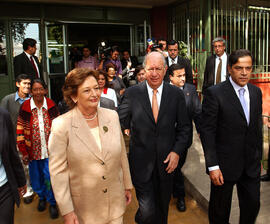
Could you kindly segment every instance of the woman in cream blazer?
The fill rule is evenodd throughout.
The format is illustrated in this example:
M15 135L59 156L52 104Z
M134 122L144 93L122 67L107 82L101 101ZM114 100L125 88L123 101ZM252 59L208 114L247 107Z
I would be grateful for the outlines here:
M49 143L49 166L53 190L61 213L64 217L65 223L84 224L103 224L122 223L122 217L125 211L126 205L130 202L131 198L130 190L132 186L125 146L121 130L117 113L112 110L97 107L95 99L100 97L100 93L95 89L96 80L94 75L88 75L78 87L76 96L71 96L74 102L73 109L53 121ZM66 102L69 103L65 91L72 83L70 79L78 79L77 73L84 72L85 69L76 69L69 73L63 90ZM96 113L87 115L81 107L83 105L86 109L88 105L96 107ZM90 92L88 98L82 98L80 94L83 94L85 85ZM96 132L93 132L92 127L93 121L98 124ZM91 74L96 71L87 72Z

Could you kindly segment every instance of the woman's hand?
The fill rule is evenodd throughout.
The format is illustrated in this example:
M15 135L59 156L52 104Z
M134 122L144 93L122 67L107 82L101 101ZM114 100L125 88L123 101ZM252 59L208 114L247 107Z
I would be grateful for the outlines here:
M120 91L120 95L123 95L125 91L125 89L121 89Z
M63 216L64 220L64 224L79 224L78 218L74 211L71 212Z
M129 205L131 201L132 197L131 190L130 189L126 189L125 192L126 201L126 205Z
M18 190L20 197L23 197L24 193L25 194L27 190L27 185L23 185L25 186L18 188Z
M24 155L22 159L24 164L24 165L28 165L29 163L29 157L30 156L26 155L25 156Z

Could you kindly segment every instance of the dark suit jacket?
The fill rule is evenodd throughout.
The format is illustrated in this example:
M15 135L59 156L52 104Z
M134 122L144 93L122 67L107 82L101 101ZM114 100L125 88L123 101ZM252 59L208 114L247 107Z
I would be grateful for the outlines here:
M100 107L101 107L114 110L116 109L115 106L114 101L106 98L104 97L100 97ZM69 111L70 110L64 99L61 99L63 100L59 101L58 105L58 109L61 115Z
M36 78L36 74L35 70L32 65L29 59L25 53L24 52L19 55L17 55L14 59L14 69L15 79L18 75L22 74L26 74L29 75L32 79ZM37 57L35 56L33 56L38 66L39 71L40 75L40 78L43 79L42 71L41 66L39 62Z
M185 67L186 79L186 83L188 83L193 84L193 80L192 69L191 64L189 59L183 58L179 56L178 57L177 63L179 64L183 64ZM169 82L170 82L169 73L168 69L164 78L164 81ZM167 66L169 67L169 65L168 56L166 59Z
M100 97L100 107L101 107L114 110L116 109L115 106L115 104L113 100L103 97Z
M134 56L130 56L131 62L132 63L131 68L134 68L138 65L138 61L136 57ZM123 58L121 61L123 71L125 69L127 65L127 61Z
M260 173L260 162L262 155L262 95L260 89L252 84L248 84L248 86L250 97L250 123L248 125L239 99L232 86L229 79L226 81L214 86L208 88L205 92L202 110L202 115L201 138L205 155L206 163L206 168L217 165L219 165L225 181L236 181L242 174L244 172L251 177L259 177Z
M19 158L18 152L16 148L16 142L13 129L13 125L10 117L8 111L7 111L2 108L0 108L0 150L2 162L4 166L8 181L8 183L13 193L14 198L17 205L19 206L20 202L20 199L18 191L18 187L23 187L26 183L26 181L24 171L21 162Z
M188 83L185 83L183 90L183 91L185 98L187 109L189 120L191 124L190 136L188 145L188 149L191 146L193 138L193 132L192 119L194 122L198 133L200 133L201 114L202 106L201 108L201 103L198 96L195 86Z
M215 54L208 57L206 62L204 74L204 79L203 83L202 92L204 93L205 90L209 87L213 85L214 85L215 81L215 70L216 56ZM227 79L229 75L228 68L226 69L227 73ZM226 68L228 64L229 55L227 55L227 63Z
M180 155L185 151L188 141L191 127L188 119L184 96L182 92L179 88L164 82L163 89L157 123L155 123L147 90L146 81L142 83L131 87L126 90L121 104L118 109L120 121L123 127L131 130L130 146L129 156L130 168L133 180L135 184L142 183L149 181L153 173L154 168L157 168L157 172L159 172L160 179L165 180L171 180L172 174L168 174L165 170L168 164L163 163L169 153L173 151Z

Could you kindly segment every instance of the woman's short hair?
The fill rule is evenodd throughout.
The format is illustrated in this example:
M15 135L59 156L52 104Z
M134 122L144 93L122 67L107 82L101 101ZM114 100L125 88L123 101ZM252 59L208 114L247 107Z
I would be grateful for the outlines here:
M138 76L137 75L140 71L144 69L145 68L141 65L138 65L135 69L134 73L133 74L134 76Z
M63 95L66 103L69 107L71 109L75 107L75 105L76 105L72 99L72 97L77 96L77 94L79 86L83 84L86 79L87 78L91 76L98 80L98 78L99 72L88 68L76 68L71 71L70 71L66 77L65 82L62 88Z
M109 63L104 67L106 68L106 72L108 72L109 68L113 68L116 72L117 68L116 65L112 64L114 63Z
M31 91L32 89L34 84L37 83L41 84L44 89L47 89L47 86L44 81L38 78L34 79L31 81Z
M98 70L99 74L99 75L103 75L105 79L105 86L103 87L107 88L110 88L110 85L108 79L107 73L102 70Z

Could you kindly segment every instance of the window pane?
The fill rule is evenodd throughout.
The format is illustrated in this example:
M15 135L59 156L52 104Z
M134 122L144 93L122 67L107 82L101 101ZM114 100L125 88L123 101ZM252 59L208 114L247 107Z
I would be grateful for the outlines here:
M1 21L0 23L0 76L8 75L7 74L7 65L6 48L6 41L5 28L3 23Z
M47 40L48 46L47 44L48 50L48 54L49 62L48 60L49 68L49 73L63 73L65 72L64 65L64 54L63 35L63 25L55 25L51 24L47 26Z
M24 39L27 38L31 38L36 40L37 41L36 48L37 46L36 55L39 59L40 61L40 44L39 31L39 27L38 23L27 23L19 22L15 22L13 23L12 24L12 30L13 48L14 50L13 55L14 57L22 53L23 51L23 46L22 44Z

